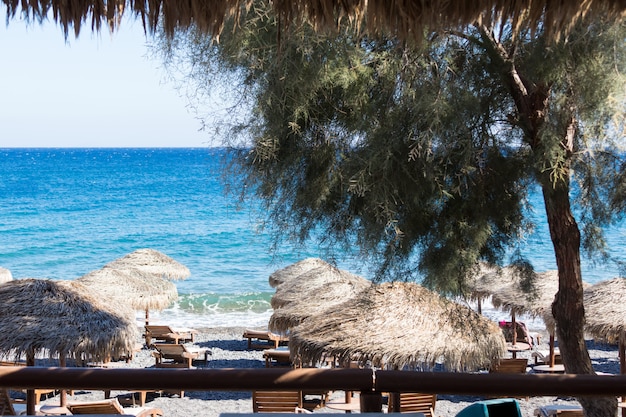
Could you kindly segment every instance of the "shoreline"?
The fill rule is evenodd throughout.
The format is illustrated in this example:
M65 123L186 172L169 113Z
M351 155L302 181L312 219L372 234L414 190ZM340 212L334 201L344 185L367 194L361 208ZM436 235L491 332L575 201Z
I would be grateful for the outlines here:
M160 408L166 417L217 417L222 413L252 413L251 391L191 391L185 393L183 398L173 395L148 392L146 406ZM262 350L247 350L247 339L242 337L245 327L207 327L199 328L194 343L186 344L197 347L208 348L211 352L206 365L201 361L194 362L194 366L201 368L261 368L265 366ZM590 340L587 342L594 367L598 372L619 373L619 362L616 346L597 344ZM485 399L480 397L457 395L439 395L434 414L439 417L455 416L461 410L473 402ZM560 404L579 405L574 398L551 397L532 397L528 399L518 399L523 416L533 416L534 410L538 407L551 404ZM155 361L150 349L144 348L135 355L131 363L118 362L119 366L134 368L149 368L154 366ZM104 400L104 391L85 391L75 391L73 396L68 395L68 402ZM117 397L122 401L129 398L128 391L112 391L111 397ZM42 405L59 405L59 395L43 400ZM343 411L331 410L327 408L315 409L315 413L343 413ZM338 391L331 394L331 399L343 399L344 391ZM547 349L547 337L542 337L540 349ZM530 352L524 352L517 357L530 358Z

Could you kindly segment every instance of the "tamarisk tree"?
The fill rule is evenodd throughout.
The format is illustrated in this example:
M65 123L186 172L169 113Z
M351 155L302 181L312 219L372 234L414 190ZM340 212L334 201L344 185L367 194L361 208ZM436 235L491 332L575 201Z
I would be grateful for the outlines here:
M593 374L583 335L584 309L582 298L581 253L607 258L602 231L623 215L626 192L626 173L623 149L626 81L624 77L626 25L613 22L581 21L557 41L546 39L541 29L521 30L506 24L493 27L480 23L460 30L425 32L420 42L400 41L392 37L363 36L347 28L325 35L300 22L281 26L264 5L257 3L239 19L237 27L226 27L218 43L191 30L163 39L158 48L169 68L184 68L183 79L200 92L231 85L231 95L245 111L233 111L222 132L227 143L238 149L233 167L237 170L235 189L253 193L264 201L267 224L277 240L320 238L330 247L355 246L377 264L377 279L415 279L442 293L458 295L467 291L466 279L479 260L500 263L532 226L526 205L532 186L541 189L558 271L559 287L553 306L561 352L568 373ZM616 405L614 398L579 398L588 416L615 415Z

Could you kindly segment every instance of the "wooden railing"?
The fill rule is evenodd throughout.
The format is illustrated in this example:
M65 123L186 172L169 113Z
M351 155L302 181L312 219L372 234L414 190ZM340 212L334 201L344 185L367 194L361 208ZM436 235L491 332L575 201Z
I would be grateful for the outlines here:
M383 392L419 392L445 394L528 396L564 395L579 396L619 396L626 393L626 375L577 375L461 373L394 371L374 371L367 369L322 369L310 368L293 370L284 368L270 369L265 368L243 369L128 369L13 367L1 367L0 372L0 387L23 389L43 388L103 390L115 389L122 390L136 390L179 389L189 391L251 391L257 389L351 390L374 395Z

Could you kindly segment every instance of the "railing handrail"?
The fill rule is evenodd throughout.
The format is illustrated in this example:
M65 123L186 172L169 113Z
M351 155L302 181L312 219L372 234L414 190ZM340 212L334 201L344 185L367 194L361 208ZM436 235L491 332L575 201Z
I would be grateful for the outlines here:
M563 395L580 396L619 396L626 393L626 375L585 375L507 374L430 372L394 371L374 371L367 369L321 369L315 368L295 369L279 368L225 369L139 369L135 368L115 369L78 368L10 367L0 367L0 387L23 389L45 388L68 389L105 390L111 389L124 390L181 389L187 391L251 391L257 389L304 389L345 390L367 392L428 392L440 394L531 396Z

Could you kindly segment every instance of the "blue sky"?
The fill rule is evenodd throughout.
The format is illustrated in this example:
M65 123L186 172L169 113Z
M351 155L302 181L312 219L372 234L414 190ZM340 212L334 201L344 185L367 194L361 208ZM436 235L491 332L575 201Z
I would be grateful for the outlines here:
M201 123L187 107L187 100L180 96L172 84L165 81L165 74L160 62L147 59L147 40L140 21L123 22L118 32L112 34L106 29L99 34L94 34L86 24L77 40L72 32L66 42L61 28L50 20L43 25L29 24L18 18L0 26L0 54L2 61L0 68L0 147L208 147L211 138L207 132L200 132ZM4 18L6 10L0 6L0 15Z

